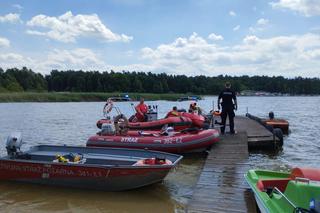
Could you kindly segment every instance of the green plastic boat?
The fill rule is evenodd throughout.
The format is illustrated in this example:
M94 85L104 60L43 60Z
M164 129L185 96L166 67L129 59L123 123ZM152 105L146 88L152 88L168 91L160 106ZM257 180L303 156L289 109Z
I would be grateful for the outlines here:
M320 169L302 168L293 168L290 173L279 172L260 170L250 170L245 174L245 178L254 193L257 204L261 212L284 213L291 213L295 212L306 213L320 213Z

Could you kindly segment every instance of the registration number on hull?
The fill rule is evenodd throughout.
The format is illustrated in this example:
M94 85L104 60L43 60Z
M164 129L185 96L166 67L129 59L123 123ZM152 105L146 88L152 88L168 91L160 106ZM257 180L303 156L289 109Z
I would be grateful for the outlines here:
M164 144L178 144L182 143L182 138L181 137L178 137L174 138L170 138L164 139Z
M137 143L138 142L138 138L134 137L122 137L121 140L121 142L133 143Z

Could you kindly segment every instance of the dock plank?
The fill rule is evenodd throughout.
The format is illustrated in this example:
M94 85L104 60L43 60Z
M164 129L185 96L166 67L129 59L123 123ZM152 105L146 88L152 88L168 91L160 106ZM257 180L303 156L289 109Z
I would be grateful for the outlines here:
M247 141L247 135L245 132L241 132L236 135L227 135L222 137L220 142L213 147L208 155L203 169L193 193L193 197L188 204L187 212L253 212L254 208L247 204L248 200L251 202L250 196L244 193L248 187L243 178L244 173L250 168L250 164L247 162L249 155Z
M235 119L235 123L236 129L240 132L246 132L248 137L248 138L253 137L260 137L273 136L273 134L263 126L256 121L246 117L240 116L236 116Z
M246 117L237 116L235 119L235 126L238 134L234 135L222 135L219 143L215 144L210 151L193 192L192 197L188 203L186 210L186 212L192 213L196 212L211 213L229 212L234 213L244 212L255 213L257 212L255 200L253 195L244 179L244 173L248 171L252 166L248 160L249 154L249 149L253 146L270 145L279 139L273 137L273 134L263 126L257 122Z

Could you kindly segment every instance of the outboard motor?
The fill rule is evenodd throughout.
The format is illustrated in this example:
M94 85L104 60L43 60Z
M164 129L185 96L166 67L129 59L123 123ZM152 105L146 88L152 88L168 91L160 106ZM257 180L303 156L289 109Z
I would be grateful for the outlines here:
M274 114L271 110L269 113L269 118L270 120L274 119Z
M157 105L153 105L152 108L149 104L148 108L148 112L146 113L147 119L147 121L154 121L158 119L158 116L157 107L158 109Z
M16 132L14 133L10 133L12 134L8 136L6 142L6 146L7 152L10 158L14 158L20 153L21 153L20 149L22 145L22 139L21 134L20 132Z
M113 123L104 123L103 125L102 123L101 130L101 135L114 135L116 131L115 132L115 127Z

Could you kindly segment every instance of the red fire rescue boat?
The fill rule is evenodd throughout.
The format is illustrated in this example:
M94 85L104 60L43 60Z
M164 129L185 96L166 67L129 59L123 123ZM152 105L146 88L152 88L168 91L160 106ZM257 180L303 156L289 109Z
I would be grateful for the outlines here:
M200 130L186 131L167 133L164 134L159 131L128 131L125 135L107 134L99 133L96 135L89 138L87 142L87 146L106 147L114 147L131 148L146 149L162 151L174 153L178 153L199 152L204 151L210 147L213 144L219 140L219 134L217 130L213 129L209 129L207 130Z
M178 117L170 117L156 120L152 121L140 122L128 122L128 128L134 130L159 130L164 126L166 125L174 127L174 129L178 131L181 130L185 129L191 126L193 121L189 118L181 116ZM101 129L102 124L106 123L110 123L114 121L107 119L101 119L97 121L97 127Z

